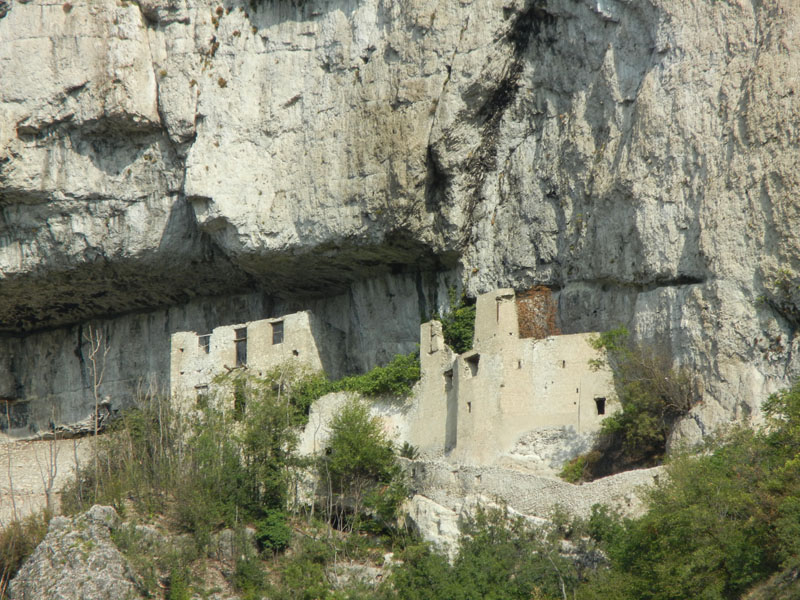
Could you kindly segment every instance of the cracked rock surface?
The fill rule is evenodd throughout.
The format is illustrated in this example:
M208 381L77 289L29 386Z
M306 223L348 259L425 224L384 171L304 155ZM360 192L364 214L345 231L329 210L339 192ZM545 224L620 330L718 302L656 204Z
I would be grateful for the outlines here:
M97 505L76 518L56 517L52 519L46 537L26 561L9 586L9 599L14 600L76 600L80 599L103 600L137 600L142 598L135 583L136 575L126 559L111 539L111 530L119 524L119 517L112 507Z
M800 321L800 256L796 239L800 102L800 7L794 0L675 2L671 0L265 0L261 1L143 0L139 3L0 1L0 330L8 335L73 326L90 319L191 303L197 298L257 291L302 305L302 299L352 294L354 282L393 277L409 271L456 271L469 293L544 283L556 291L562 331L596 331L625 323L638 337L659 343L702 376L704 399L678 433L693 440L724 422L757 417L760 401L799 374L796 331ZM404 311L410 333L424 303L413 297Z

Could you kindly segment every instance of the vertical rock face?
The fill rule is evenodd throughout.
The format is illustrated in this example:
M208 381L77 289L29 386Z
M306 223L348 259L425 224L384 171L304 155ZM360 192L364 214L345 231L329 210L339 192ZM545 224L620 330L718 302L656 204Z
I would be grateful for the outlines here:
M273 305L334 311L341 294L348 298L349 321L358 321L360 302L375 303L382 286L405 294L389 303L398 309L396 347L415 343L419 312L432 304L443 279L427 288L403 284L408 272L457 272L469 292L544 284L558 291L560 327L569 333L627 324L637 335L661 343L704 376L705 401L682 431L692 437L723 421L755 415L761 399L797 374L795 329L800 322L796 230L797 149L800 133L800 9L793 0L674 2L670 0L437 0L257 0L253 3L186 0L49 4L8 0L0 5L0 330L11 336L68 337L86 319L194 303L193 298L256 291ZM19 370L36 344L29 338L2 342L17 358L1 357L0 384L24 388ZM75 359L55 343L40 359L50 365ZM349 346L351 364L360 366L364 341ZM236 322L254 316L245 309L222 318ZM135 334L128 343L142 349L148 337ZM139 376L131 366L120 368L121 378ZM378 327L354 338L382 337Z

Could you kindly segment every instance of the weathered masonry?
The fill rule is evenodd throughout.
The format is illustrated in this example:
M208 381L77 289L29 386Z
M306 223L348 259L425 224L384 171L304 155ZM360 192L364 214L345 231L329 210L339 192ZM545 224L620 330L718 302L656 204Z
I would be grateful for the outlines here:
M473 349L458 356L444 343L440 322L432 321L421 325L420 354L422 377L410 402L400 407L390 401L373 403L373 412L382 419L388 432L400 443L407 441L418 447L425 457L441 457L458 464L489 465L513 461L528 469L550 468L584 450L611 407L607 402L613 391L610 372L591 368L590 361L601 357L589 342L594 333L558 335L549 291L537 290L516 296L513 290L502 289L478 296ZM310 310L280 317L215 328L211 333L179 332L172 336L170 375L172 397L187 403L208 393L216 375L242 368L258 376L278 366L295 364L317 372L341 354L342 339L319 323ZM520 443L546 430L550 440L533 448L533 454L518 453ZM306 451L318 451L321 438L308 441ZM329 417L337 410L330 405L323 412ZM314 426L321 431L327 426L321 421ZM342 375L327 368L330 377Z
M264 375L267 371L280 365L292 364L314 371L323 370L323 352L328 352L331 358L337 355L337 337L328 332L326 327L318 321L310 311L303 311L279 317L214 328L210 333L178 332L171 337L170 389L171 397L187 401L206 395L213 380L217 375L237 369L246 369L254 375ZM325 364L332 364L329 359Z
M460 464L488 464L513 451L521 436L538 429L557 427L571 428L578 435L594 433L611 407L607 404L612 388L611 374L605 370L594 370L588 362L600 356L588 341L594 334L551 335L543 338L521 337L520 331L543 331L541 313L537 317L539 325L531 327L527 319L526 302L519 302L512 289L502 289L478 296L473 350L457 356L444 342L440 322L432 321L421 325L420 351L422 379L406 431L409 441L426 454L442 454Z

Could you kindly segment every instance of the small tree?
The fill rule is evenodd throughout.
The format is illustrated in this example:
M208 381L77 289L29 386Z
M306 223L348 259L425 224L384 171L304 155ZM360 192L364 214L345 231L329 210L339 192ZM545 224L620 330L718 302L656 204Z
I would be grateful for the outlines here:
M370 415L368 406L359 400L350 400L333 419L330 426L331 433L327 449L319 461L318 470L322 493L325 498L329 521L336 522L345 529L353 529L360 525L364 510L368 508L380 528L388 527L406 493L401 471L396 462L394 450L382 429L378 419ZM351 520L345 518L346 513L352 516Z
M88 359L92 378L91 389L94 403L93 424L94 453L95 459L95 483L99 482L99 470L97 444L98 426L100 398L100 390L104 380L106 365L106 359L110 349L103 335L102 331L98 328L90 326L87 333L84 336L84 341L88 342L89 346ZM99 492L95 487L95 497Z

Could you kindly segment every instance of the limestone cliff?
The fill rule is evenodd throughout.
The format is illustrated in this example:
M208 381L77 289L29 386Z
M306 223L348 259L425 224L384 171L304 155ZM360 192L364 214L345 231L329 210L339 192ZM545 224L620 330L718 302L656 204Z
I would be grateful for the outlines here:
M285 307L326 310L350 332L347 351L354 369L414 344L420 315L442 305L444 287L457 279L473 294L500 286L548 285L557 292L561 330L578 333L626 323L639 336L660 342L703 376L706 399L682 431L692 437L719 423L756 414L761 399L800 372L796 355L800 260L796 239L800 103L800 6L793 0L461 0L315 0L68 2L5 0L0 5L0 326L0 396L46 396L60 389L41 373L65 373L78 411L85 388L85 352L80 328L96 318L121 350L111 378L123 388L143 372L163 373L164 353L170 331L266 316ZM377 327L394 321L388 336Z

